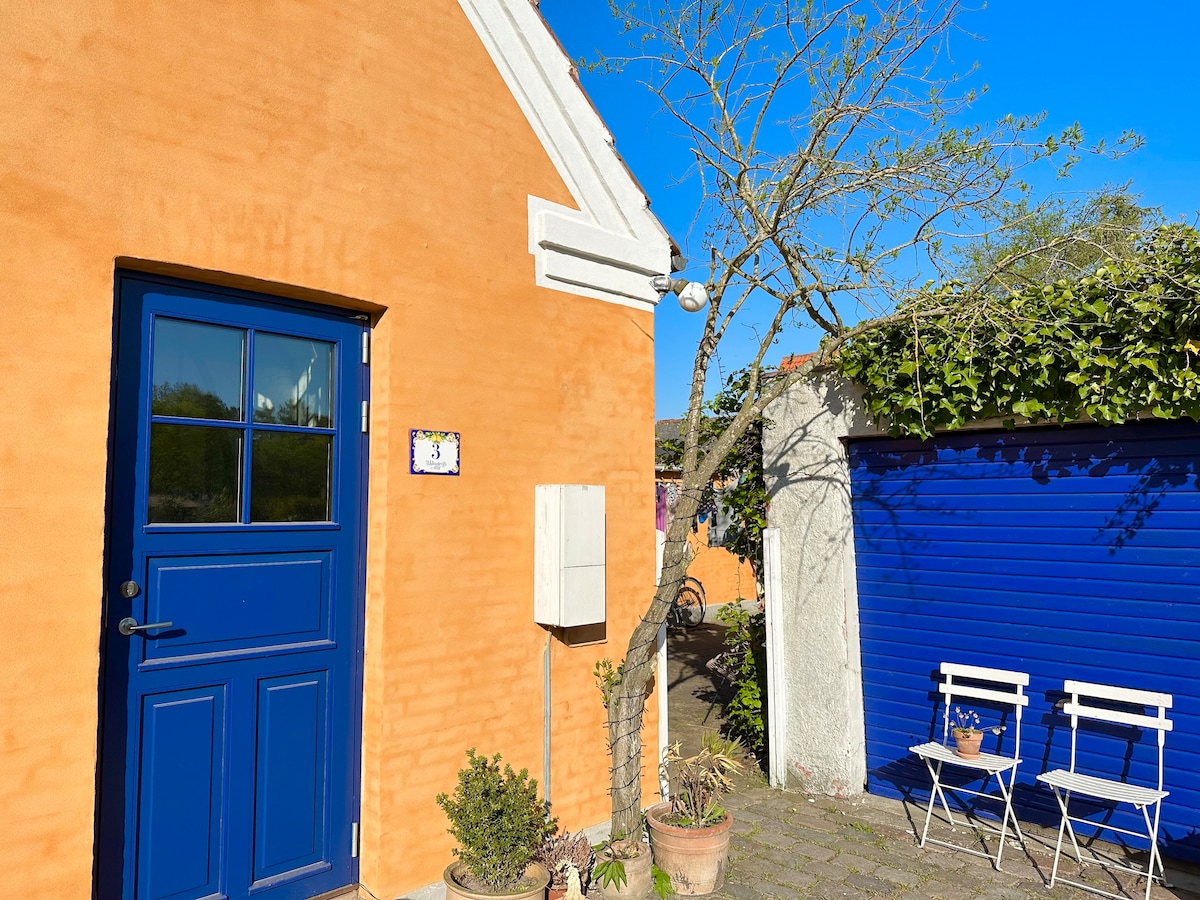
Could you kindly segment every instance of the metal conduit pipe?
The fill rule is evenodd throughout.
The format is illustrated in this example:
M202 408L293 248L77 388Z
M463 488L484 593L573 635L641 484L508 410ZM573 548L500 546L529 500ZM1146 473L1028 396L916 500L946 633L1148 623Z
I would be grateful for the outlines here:
M552 722L551 699L551 657L553 637L553 632L547 630L547 641L544 653L544 720L543 753L544 762L543 769L543 797L548 803L551 799L551 726Z

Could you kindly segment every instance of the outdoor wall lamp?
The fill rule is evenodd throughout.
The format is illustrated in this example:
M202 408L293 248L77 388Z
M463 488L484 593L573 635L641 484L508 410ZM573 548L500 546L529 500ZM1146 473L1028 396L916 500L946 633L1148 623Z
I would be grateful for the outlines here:
M708 295L705 286L698 282L691 282L664 274L653 277L650 281L651 286L658 293L660 300L665 297L667 293L673 292L677 295L680 306L687 312L696 312L702 309L708 302Z

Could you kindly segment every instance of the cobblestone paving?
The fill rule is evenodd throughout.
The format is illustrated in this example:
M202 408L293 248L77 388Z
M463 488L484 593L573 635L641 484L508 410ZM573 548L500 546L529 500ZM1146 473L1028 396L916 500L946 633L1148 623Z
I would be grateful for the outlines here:
M1026 826L1026 851L1016 844L1006 846L1001 873L994 870L989 859L936 846L917 847L909 810L923 822L924 812L898 801L867 795L848 801L772 790L759 777L745 777L738 792L727 799L735 817L726 885L711 897L744 900L763 898L818 898L822 900L881 897L897 900L1073 900L1097 895L1063 885L1047 889L1052 860L1053 834ZM1082 870L1066 859L1060 865L1060 876L1095 885L1103 890L1136 898L1144 897L1144 882L1122 875L1119 881L1093 865ZM1154 885L1152 900L1200 900L1200 873L1173 868L1168 860L1168 887ZM935 822L930 835L976 847L971 831L960 826L956 832ZM995 836L986 836L988 850L995 848Z
M917 847L912 817L923 823L925 811L899 801L868 795L846 800L772 790L757 772L741 777L738 790L726 799L735 817L726 885L709 897L730 900L777 898L927 900L1075 900L1098 895L1059 884L1047 889L1052 862L1054 834L1025 824L1026 850L1012 842L1005 847L1002 872L995 871L989 859L936 846ZM672 740L681 740L685 754L698 750L700 733L721 726L718 691L703 663L721 650L722 627L706 623L691 631L669 634L668 667L669 728ZM1103 890L1141 900L1145 883L1124 875L1119 882L1096 867L1081 868L1064 858L1059 876L1094 884ZM1167 873L1171 887L1153 886L1152 900L1200 900L1200 872L1173 867L1168 860ZM960 826L957 833L935 820L929 836L969 846L974 833ZM986 846L991 853L996 838L988 834Z

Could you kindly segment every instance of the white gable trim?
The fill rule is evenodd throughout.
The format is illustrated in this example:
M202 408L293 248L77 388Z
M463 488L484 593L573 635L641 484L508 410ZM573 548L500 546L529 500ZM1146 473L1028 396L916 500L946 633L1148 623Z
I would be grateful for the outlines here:
M654 275L670 272L671 254L669 235L649 210L649 203L614 149L612 136L573 77L571 62L528 0L458 0L466 14L580 209L572 208L537 197L529 196L529 251L535 257L537 285L639 308L652 309L660 299L647 280Z

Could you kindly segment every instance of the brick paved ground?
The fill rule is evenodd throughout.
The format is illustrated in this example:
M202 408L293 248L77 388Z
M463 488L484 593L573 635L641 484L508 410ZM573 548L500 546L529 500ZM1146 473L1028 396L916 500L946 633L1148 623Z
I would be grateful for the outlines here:
M924 810L907 807L903 802L864 794L851 801L771 790L757 771L741 777L738 791L727 799L736 816L726 885L711 897L726 900L756 900L760 898L891 898L895 900L1072 900L1096 895L1061 885L1047 889L1054 837L1032 826L1026 827L1027 850L1011 845L1005 851L1003 872L996 872L988 859L934 846L917 847L911 816L923 822ZM718 690L702 664L720 649L721 627L707 624L688 632L670 633L667 665L670 739L682 741L685 752L698 747L701 733L721 725ZM1168 879L1174 887L1154 886L1153 900L1200 900L1200 873L1173 868L1168 860ZM1145 892L1124 875L1124 885L1091 866L1081 875L1078 866L1064 862L1059 875L1094 883L1103 889L1141 899ZM972 834L961 827L956 835L945 825L930 832L947 840L970 842Z
M1028 898L1068 900L1096 895L1058 884L1051 890L1044 886L1050 875L1054 834L1025 826L1027 851L1011 845L1006 848L1002 872L995 871L988 859L935 846L917 847L910 813L923 821L924 810L909 807L899 801L867 795L848 801L771 790L759 776L744 777L741 789L727 801L735 816L727 885L713 897L743 900L768 897L841 898L886 897L898 900L1021 900ZM1119 883L1096 867L1087 867L1082 875L1078 866L1064 860L1059 875L1095 884L1105 890L1142 898L1144 888L1125 875ZM1179 871L1168 863L1168 879L1175 887L1154 886L1151 896L1156 900L1200 900L1200 873ZM945 824L930 833L969 846L980 846L962 826L955 834ZM995 837L987 836L988 848L994 848Z

